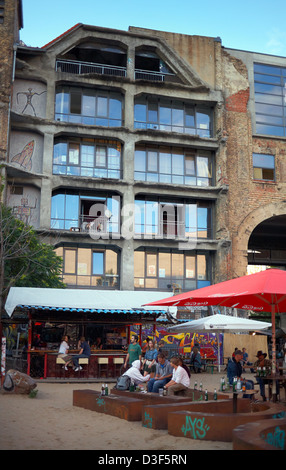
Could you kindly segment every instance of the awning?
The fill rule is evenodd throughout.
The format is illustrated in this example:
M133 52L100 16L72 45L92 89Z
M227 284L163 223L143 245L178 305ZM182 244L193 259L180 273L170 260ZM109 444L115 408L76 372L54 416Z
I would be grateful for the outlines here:
M167 307L142 307L146 303L162 299L166 297L166 292L144 291L118 291L102 290L80 289L61 289L43 288L11 287L5 305L6 312L11 317L16 308L24 308L42 310L48 310L105 313L115 313L154 314L161 314L167 310Z

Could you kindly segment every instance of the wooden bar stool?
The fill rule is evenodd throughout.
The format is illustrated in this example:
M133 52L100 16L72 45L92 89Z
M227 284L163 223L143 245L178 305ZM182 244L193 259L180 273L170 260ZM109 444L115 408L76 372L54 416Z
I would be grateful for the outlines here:
M87 375L88 378L89 366L89 359L87 358L79 358L79 366L86 365L87 365L86 369L83 369L83 375L85 371ZM82 372L80 371L79 371L80 373Z
M104 372L106 373L106 379L108 376L108 368L109 358L107 357L99 357L97 363L98 361L98 375L99 379L101 377L101 373Z
M61 377L63 372L64 377L65 376L65 372L66 372L64 367L66 363L62 358L58 357L56 359L56 365L60 365L61 367L59 368L60 374L59 372L59 377ZM58 367L57 368L58 370Z
M124 363L124 358L113 358L113 367L114 365L113 372L114 379L115 378L120 376L120 372L121 368Z

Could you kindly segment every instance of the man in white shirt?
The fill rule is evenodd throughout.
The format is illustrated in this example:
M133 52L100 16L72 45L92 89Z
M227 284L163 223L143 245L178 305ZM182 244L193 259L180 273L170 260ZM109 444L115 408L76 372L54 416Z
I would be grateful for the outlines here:
M188 389L190 384L190 378L188 374L184 368L180 366L180 362L179 358L173 357L170 361L172 367L174 368L173 373L172 379L165 386L168 392L168 395L174 395L176 391L184 390Z

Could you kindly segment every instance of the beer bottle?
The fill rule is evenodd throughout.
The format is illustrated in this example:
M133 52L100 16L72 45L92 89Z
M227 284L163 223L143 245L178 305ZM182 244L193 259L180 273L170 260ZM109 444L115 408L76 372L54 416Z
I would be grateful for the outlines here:
M105 389L104 384L102 384L101 391L101 395L104 396L105 394Z
M197 381L195 381L194 386L194 390L197 390Z
M202 386L202 381L200 384L200 390L201 392L203 387Z
M209 391L205 390L205 401L208 401L208 392Z
M106 383L105 388L105 396L108 396L108 386Z
M217 392L215 388L214 391L214 400L217 400Z

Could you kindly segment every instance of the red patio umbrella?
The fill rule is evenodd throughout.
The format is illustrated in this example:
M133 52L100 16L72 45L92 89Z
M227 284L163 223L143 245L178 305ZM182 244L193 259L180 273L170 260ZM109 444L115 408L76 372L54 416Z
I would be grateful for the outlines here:
M219 306L231 307L240 309L265 312L271 312L272 332L272 351L273 373L276 369L276 351L275 328L275 313L286 312L286 272L279 269L267 269L267 270L233 279L189 292L177 295L161 300L147 304L153 306L157 305L164 306L191 306L195 307L210 306L214 305Z

